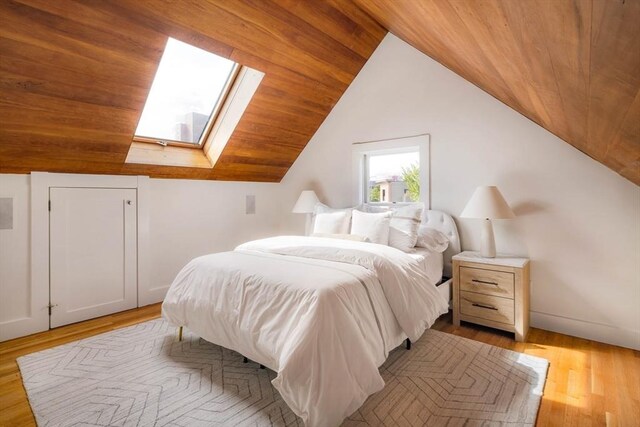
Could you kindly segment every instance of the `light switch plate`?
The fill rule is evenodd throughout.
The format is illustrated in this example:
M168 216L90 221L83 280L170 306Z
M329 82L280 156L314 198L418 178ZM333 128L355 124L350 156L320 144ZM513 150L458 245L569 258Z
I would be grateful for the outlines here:
M0 198L0 229L13 229L13 198Z
M247 195L246 198L246 209L245 213L248 214L255 214L256 210L255 195Z

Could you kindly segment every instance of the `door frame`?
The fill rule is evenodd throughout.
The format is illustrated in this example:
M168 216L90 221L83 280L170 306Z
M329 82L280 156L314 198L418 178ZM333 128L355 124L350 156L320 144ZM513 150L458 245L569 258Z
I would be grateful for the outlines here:
M42 172L31 172L31 179L31 316L26 319L19 319L23 324L11 335L21 336L49 329L50 273L49 192L51 187L117 188L137 189L137 268L138 306L144 305L148 298L140 294L149 289L149 176L130 176L63 174Z

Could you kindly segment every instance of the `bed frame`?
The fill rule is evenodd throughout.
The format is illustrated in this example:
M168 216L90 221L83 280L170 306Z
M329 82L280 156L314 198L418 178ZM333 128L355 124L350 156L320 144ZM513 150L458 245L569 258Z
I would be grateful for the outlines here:
M436 210L428 210L423 213L422 225L438 230L447 236L449 240L449 244L443 255L443 281L452 277L452 257L461 252L461 247L459 234L454 219L448 214L442 211ZM451 291L450 290L451 282L449 279L448 282L444 282L441 286L447 288L443 291L448 295L450 300ZM411 350L411 340L407 337L405 344L407 350Z
M451 216L444 212L436 210L426 210L423 216L422 224L435 229L441 232L447 236L449 240L449 245L443 254L444 260L443 277L452 277L452 257L461 252L461 247L459 234L455 222Z
M452 257L461 252L461 247L459 235L455 222L451 216L444 212L436 210L426 210L423 215L422 224L435 229L446 235L449 239L449 245L443 255L443 277L452 278ZM183 326L178 327L178 339L182 342L183 332ZM405 344L407 350L411 350L411 340L407 337ZM248 359L244 356L244 363L248 363ZM264 369L264 365L260 365L260 369Z

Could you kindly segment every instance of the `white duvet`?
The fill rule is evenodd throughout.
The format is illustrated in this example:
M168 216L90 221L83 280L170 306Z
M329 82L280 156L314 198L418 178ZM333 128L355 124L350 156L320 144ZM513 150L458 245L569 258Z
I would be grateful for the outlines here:
M186 265L173 282L162 305L163 316L176 326L185 326L206 340L238 352L278 373L273 383L291 409L310 426L338 426L342 420L359 408L369 395L383 388L384 384L378 370L390 351L408 337L415 342L447 308L447 303L434 286L439 278L429 278L412 257L394 248L376 244L324 238L286 236L247 242L233 251L198 257Z

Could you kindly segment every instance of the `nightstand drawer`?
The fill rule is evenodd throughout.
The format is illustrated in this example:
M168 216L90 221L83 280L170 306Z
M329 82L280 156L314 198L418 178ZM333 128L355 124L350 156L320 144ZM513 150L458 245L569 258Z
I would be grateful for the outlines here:
M464 315L480 318L510 325L514 325L514 300L510 299L480 294L473 292L468 292L460 291L460 313Z
M506 298L514 298L514 273L483 269L464 266L460 268L460 290L479 293L489 295L493 295Z

